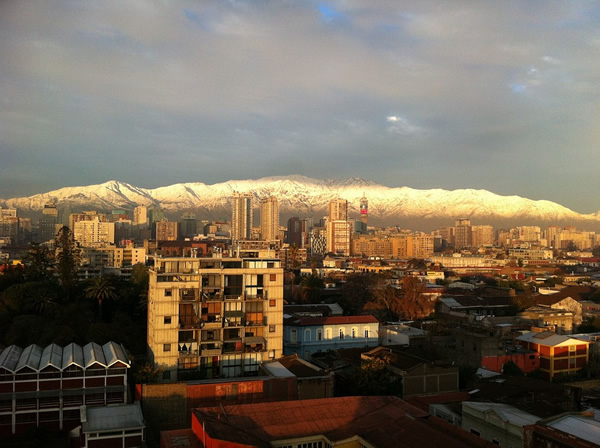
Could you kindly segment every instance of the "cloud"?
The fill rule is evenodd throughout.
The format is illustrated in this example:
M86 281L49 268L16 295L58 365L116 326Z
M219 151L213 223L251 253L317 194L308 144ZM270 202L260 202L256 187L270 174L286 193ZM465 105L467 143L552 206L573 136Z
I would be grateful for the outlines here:
M410 123L406 118L399 116L388 116L386 119L389 124L388 128L387 128L389 132L405 136L410 135L421 134L426 133L424 129L420 127Z
M565 180L568 176L587 177L590 191L600 188L597 161L600 66L597 61L599 18L592 3L578 1L542 4L519 1L501 7L494 1L466 3L408 1L404 2L335 0L310 2L249 1L113 2L0 2L0 161L0 196L39 192L43 178L54 188L64 183L91 183L116 178L150 187L188 180L211 182L289 172L326 177L359 176L385 183L427 187L428 179L416 174L416 165L452 187L490 188L500 193L545 196L552 200L579 201L591 210L598 208L591 197L569 195L558 180L550 181L530 173L551 172ZM521 162L509 170L499 154L518 155ZM226 155L241 163L224 163ZM464 179L465 166L469 166L470 179Z

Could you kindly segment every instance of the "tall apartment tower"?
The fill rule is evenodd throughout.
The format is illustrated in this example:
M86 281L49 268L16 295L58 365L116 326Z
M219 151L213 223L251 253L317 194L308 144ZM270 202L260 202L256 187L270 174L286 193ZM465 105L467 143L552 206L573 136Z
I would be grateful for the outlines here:
M142 205L134 208L133 215L133 226L148 228L148 207Z
M165 218L156 224L156 241L174 241L178 240L179 234L179 223L174 221L169 221Z
M247 240L251 239L253 223L253 205L252 201L253 197L251 193L239 193L235 192L233 196L232 201L232 216L231 233L232 241L241 240Z
M351 246L350 241L352 230L352 225L348 220L348 204L346 200L338 199L329 203L329 215L326 226L327 236L327 252L331 252L335 254L344 255L350 255Z
M331 201L329 205L329 215L328 217L329 221L334 221L339 220L348 221L348 201L343 199L336 199L338 200Z
M278 202L276 197L271 196L260 201L260 227L261 239L266 241L279 240L279 215Z
M42 216L39 220L39 238L41 242L46 242L55 239L57 231L57 227L59 214L59 210L54 202L47 202L42 210Z
M472 234L471 223L469 219L462 218L455 221L455 248L460 249L472 246Z
M73 230L74 239L84 247L89 247L105 243L114 244L115 242L115 223L100 220L100 217L96 216L91 219L82 220L75 222Z
M149 270L148 323L147 341L150 359L154 367L163 370L163 380L177 381L193 375L202 378L253 376L259 374L259 363L283 356L283 271L280 260L271 258L155 258L155 266Z

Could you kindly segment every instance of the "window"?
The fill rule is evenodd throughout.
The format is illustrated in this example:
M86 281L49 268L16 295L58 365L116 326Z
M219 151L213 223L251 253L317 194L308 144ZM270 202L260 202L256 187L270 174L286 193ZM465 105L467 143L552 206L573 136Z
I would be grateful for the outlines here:
M364 336L367 340L369 337L369 329L370 328L366 327L364 329Z
M270 280L271 282L275 282L276 280L276 274L270 274Z
M356 327L352 327L351 331L351 335L354 340L356 337L357 330Z
M293 342L297 342L297 330L295 329L291 329L290 334L290 341Z
M171 323L171 316L164 316L164 324L166 325L170 325Z
M472 428L470 430L471 434L473 434L479 437L480 436L480 432Z
M319 329L317 331L317 341L321 341L322 339L322 331L323 330Z
M344 330L345 329L341 328L339 330L339 338L340 340L344 339Z
M171 297L172 295L172 290L168 289L164 291L164 296L167 297Z
M269 301L269 306L271 307L275 307L276 305L276 300L272 299L270 300Z
M304 341L306 342L310 342L311 340L311 330L309 329L305 329L304 336Z
M171 350L171 344L163 344L163 351L166 352L170 352Z
M273 333L274 332L276 331L276 326L274 325L269 325L269 332Z
M332 339L332 330L331 328L327 328L326 331L326 339Z

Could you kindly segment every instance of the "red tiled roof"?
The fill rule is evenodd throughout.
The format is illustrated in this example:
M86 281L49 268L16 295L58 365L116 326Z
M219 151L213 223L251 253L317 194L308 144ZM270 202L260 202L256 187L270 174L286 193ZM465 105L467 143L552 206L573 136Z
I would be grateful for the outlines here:
M398 446L398 441L402 439L404 447L442 446L449 448L475 446L493 446L482 439L473 436L440 420L396 397L390 396L369 396L306 400L207 408L194 410L194 418L204 425L208 435L213 439L238 443L244 441L255 446L268 446L273 441L298 438L314 435L323 435L332 441L342 440L358 435L373 445L383 448Z
M299 318L295 320L295 324L300 326L323 325L334 325L353 324L374 323L378 323L377 319L371 315L363 315L361 316L344 316L322 317L315 317Z

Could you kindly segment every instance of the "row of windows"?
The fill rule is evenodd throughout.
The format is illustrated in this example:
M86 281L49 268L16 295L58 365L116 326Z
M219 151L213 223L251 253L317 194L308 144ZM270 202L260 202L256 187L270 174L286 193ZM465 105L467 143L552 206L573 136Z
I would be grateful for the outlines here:
M357 327L352 327L350 331L349 337L353 339L360 337L359 331ZM298 342L298 334L296 329L290 329L290 342ZM310 342L312 338L312 330L306 329L304 333L304 342ZM331 328L325 328L325 340L333 339L333 332ZM323 341L323 329L316 329L316 341ZM345 339L347 335L346 334L346 329L340 328L337 336L341 339ZM368 327L364 327L362 337L369 339L370 332Z

